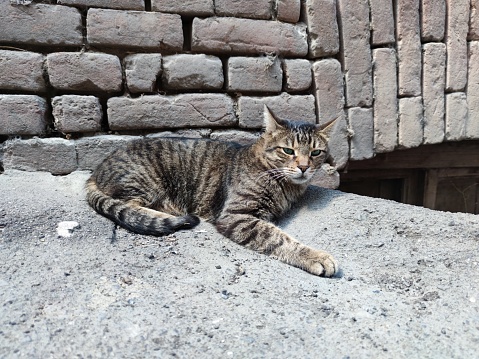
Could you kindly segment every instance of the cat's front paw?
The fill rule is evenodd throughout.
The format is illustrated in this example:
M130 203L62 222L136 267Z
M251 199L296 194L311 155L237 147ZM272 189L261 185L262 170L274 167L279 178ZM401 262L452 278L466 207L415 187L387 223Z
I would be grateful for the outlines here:
M311 273L319 276L330 277L334 276L338 271L339 267L337 261L329 254L325 252L321 251L314 250L312 258L308 258L307 263L304 268L306 270Z

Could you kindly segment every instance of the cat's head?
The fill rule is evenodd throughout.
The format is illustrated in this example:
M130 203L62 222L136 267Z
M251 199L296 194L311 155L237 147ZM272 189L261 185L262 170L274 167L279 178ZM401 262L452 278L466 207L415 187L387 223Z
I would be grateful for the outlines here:
M308 182L313 176L316 170L320 168L328 156L328 143L329 137L334 127L335 120L322 125L318 125L302 122L281 120L272 113L267 106L264 106L264 116L265 130L261 138L262 147L264 152L263 156L269 167L271 167L270 173L274 178L285 179L297 184L303 184Z

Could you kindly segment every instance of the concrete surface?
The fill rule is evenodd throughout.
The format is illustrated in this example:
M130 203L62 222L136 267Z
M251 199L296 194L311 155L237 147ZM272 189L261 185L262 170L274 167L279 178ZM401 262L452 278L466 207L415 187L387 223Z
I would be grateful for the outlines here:
M0 358L148 358L152 357L211 358L476 358L479 345L479 218L475 215L446 213L312 187L301 206L295 210L280 224L287 232L316 247L330 251L341 262L340 276L332 279L319 278L238 246L217 234L212 226L204 223L194 230L158 239L129 233L91 211L84 200L83 184L89 173L78 172L62 177L41 173L6 171L0 178ZM58 223L75 220L79 225L68 238L68 225L58 234Z

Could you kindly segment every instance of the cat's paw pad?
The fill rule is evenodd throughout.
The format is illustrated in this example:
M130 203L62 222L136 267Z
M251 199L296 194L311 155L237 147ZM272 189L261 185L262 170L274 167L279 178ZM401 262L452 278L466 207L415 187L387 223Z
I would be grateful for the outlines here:
M329 277L333 277L338 271L339 267L337 262L330 254L323 252L319 254L314 259L310 260L310 265L306 269L311 273L320 276Z

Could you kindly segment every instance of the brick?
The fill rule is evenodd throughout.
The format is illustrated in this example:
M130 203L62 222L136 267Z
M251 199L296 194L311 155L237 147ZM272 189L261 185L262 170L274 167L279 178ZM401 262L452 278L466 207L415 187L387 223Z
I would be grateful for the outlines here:
M398 71L398 90L399 96L417 96L421 95L421 66L422 62L421 55L420 29L419 22L419 0L399 0L396 2L397 30Z
M0 1L0 43L36 45L59 46L82 46L83 42L81 16L79 10L63 6L40 4L31 4L28 6L14 6L10 5L9 1Z
M43 75L43 68L44 56L41 54L30 52L16 51L0 50L0 65L1 69L0 76L0 89L7 90L17 90L40 92L44 92L46 89L46 84Z
M308 90L311 86L312 82L312 74L311 65L310 61L303 59L288 59L283 61L283 66L285 77L285 90L289 92L293 92L302 91Z
M329 144L330 154L337 169L343 168L347 163L349 156L348 129L344 109L345 100L344 97L343 76L340 63L334 59L323 59L325 60L316 61L313 65L314 92L318 111L319 123L322 124L332 120L337 119Z
M225 16L240 17L256 19L271 19L272 15L273 5L272 0L257 0L253 1L249 0L214 0L215 7L215 11L216 15L221 16Z
M348 115L349 125L352 132L350 147L350 160L362 160L374 157L373 142L374 133L373 124L374 126L373 117L373 109L355 107L348 109Z
M52 98L52 103L54 122L56 129L62 133L89 132L99 131L101 129L102 109L98 98L93 96L65 95Z
M284 119L295 120L312 123L316 123L316 119L314 97L310 95L294 96L284 93L279 96L261 97L251 97L243 96L238 99L238 108L239 126L243 128L258 129L262 127L264 118L264 105L267 105L274 114L280 118Z
M312 179L310 185L318 186L323 188L336 189L340 186L340 176L335 167L334 167L327 163L324 163L319 170L317 170Z
M0 134L5 135L41 135L47 132L48 119L47 114L47 103L44 98L34 95L0 95Z
M158 53L153 53L149 54L135 54L126 56L124 60L126 83L129 91L133 93L137 93L154 92L157 87L157 80L162 71L162 56Z
M308 53L308 47L306 30L306 26L302 24L294 25L280 22L263 20L242 19L222 17L204 19L196 18L193 21L192 32L192 51L198 52L215 53L225 53L229 55L240 54L253 54L274 53L278 55L303 57Z
M64 90L73 90L85 92L117 92L121 90L122 86L122 73L120 61L116 56L107 54L97 53L77 53L63 52L61 53L53 53L47 55L47 64L49 77L51 85L57 89Z
M280 60L276 57L268 57L232 57L228 59L227 68L227 88L229 91L250 92L280 92L282 88L283 74Z
M423 46L423 90L424 112L424 144L428 144L441 143L444 138L444 129L445 101L444 97L445 83L446 46L442 43L428 43Z
M163 62L163 66L162 83L164 87L171 89L186 89L190 90L199 89L222 89L224 82L223 67L220 59L215 56L200 54L178 54L180 55L165 56Z
M445 129L445 137L447 141L455 141L464 140L466 137L466 125L468 118L468 106L466 96L466 94L461 92L445 94L446 100Z
M167 137L172 138L195 138L193 139L209 138L213 130L206 128L200 128L198 129L183 129L172 131L163 131L155 133L148 134L144 137L149 138L163 138Z
M226 95L220 94L183 94L174 96L144 96L134 99L123 97L116 97L108 99L108 116L110 129L114 130L179 128L190 127L214 127L231 126L236 124L236 118L234 112L232 99Z
M444 37L445 30L446 14L446 0L422 0L421 13L422 14L421 21L421 37L423 41L442 41Z
M446 91L464 91L467 81L467 39L469 15L469 0L446 0L447 8L447 29L445 37L445 41L447 48L446 71Z
M398 99L397 99L396 50L389 48L382 48L373 50L373 69L374 105L374 148L376 153L390 152L394 150L398 143Z
M300 19L301 7L301 0L276 0L277 16L277 20L282 21L293 23L297 23Z
M469 109L468 120L466 126L466 137L469 139L479 139L479 42L475 41L471 41L469 44L469 61L467 93L467 98Z
M470 3L470 15L469 26L470 24L468 35L468 39L471 40L479 40L479 0L471 0Z
M176 14L169 14L157 12L130 11L103 9L89 9L87 16L87 39L90 45L96 45L107 46L116 48L123 47L137 49L181 51L183 44L183 33L181 16Z
M5 169L14 169L30 171L46 171L56 175L64 175L73 172L78 168L77 164L75 147L73 141L57 138L40 139L39 137L27 140L23 140L17 139L6 142L4 146L4 162L3 164Z
M395 35L394 18L392 1L388 0L370 0L371 24L371 41L372 45L380 45L395 44Z
M422 97L411 97L409 98L399 98L399 118L398 133L399 146L402 148L410 148L419 146L423 140L423 112Z
M260 134L259 132L251 132L236 130L217 130L212 132L210 136L211 139L216 140L230 142L234 142L238 143L242 145L248 145L254 143L259 138Z
M145 10L145 4L144 0L124 0L120 1L116 0L58 0L57 3L64 5L69 5L83 7L96 7L116 9L129 10Z
M128 142L142 138L139 136L131 136L109 135L99 135L101 136L87 137L75 141L75 147L78 158L78 170L93 170L112 152L117 149L125 146Z
M345 74L346 102L346 107L368 107L372 105L372 66L371 61L370 38L369 7L368 0L338 0L340 20L340 25L342 32L342 49L341 56L343 64L343 69Z
M309 39L309 57L314 58L329 56L333 56L339 52L339 32L336 11L336 0L306 0L305 4L306 8L305 15L305 19L308 27Z
M168 13L174 13L182 15L191 16L214 16L214 0L184 0L180 1L162 0L151 0L151 7L153 11L158 11Z

